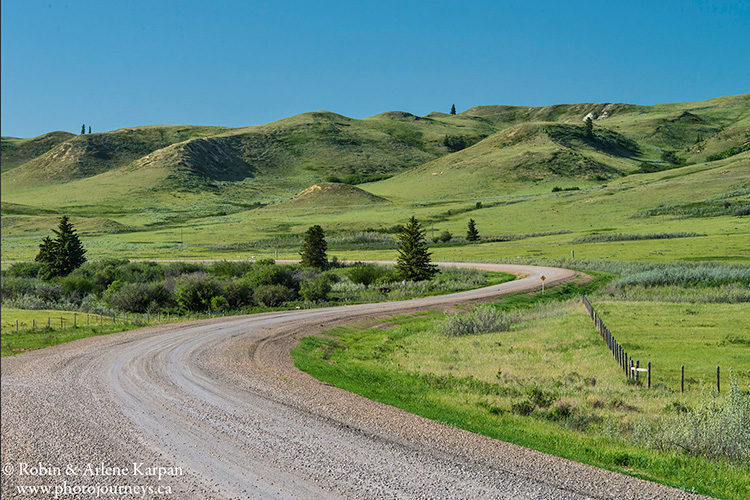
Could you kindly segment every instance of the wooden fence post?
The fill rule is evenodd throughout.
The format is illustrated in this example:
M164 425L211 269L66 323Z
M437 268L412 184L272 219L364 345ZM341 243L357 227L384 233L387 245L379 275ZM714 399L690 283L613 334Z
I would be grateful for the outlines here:
M32 319L32 331L35 331L36 326L35 325L35 319Z
M17 318L16 323L16 333L18 333L19 329L19 321Z
M51 328L51 319L48 315L48 321L47 325L48 329Z
M635 369L636 367L635 374L635 379L637 383L639 380L639 370L638 372L639 364L639 360L636 360Z
M631 379L633 378L633 370L634 364L632 358L633 357L629 357L629 369L630 367L628 378Z
M648 362L647 369L648 367L648 373L647 371L648 377L647 384L647 388L651 389L651 362Z
M681 365L681 379L680 392L683 393L684 393L684 365Z
M74 312L74 328L77 328L77 314L78 313Z
M60 316L60 328L63 329L63 318L64 317Z
M720 392L720 368L717 364L716 371L716 382L717 392Z

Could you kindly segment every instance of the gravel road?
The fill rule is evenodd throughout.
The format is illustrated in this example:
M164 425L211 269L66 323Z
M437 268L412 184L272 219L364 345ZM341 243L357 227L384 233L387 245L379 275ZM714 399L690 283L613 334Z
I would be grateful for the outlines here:
M573 462L443 425L326 385L295 369L288 352L300 338L337 324L429 308L441 308L539 287L541 274L546 275L548 285L574 278L575 273L566 269L486 264L461 264L488 270L512 272L526 277L484 289L405 301L269 313L155 327L86 339L1 359L1 403L2 498L45 498L83 492L76 498L95 498L95 491L118 492L105 498L682 498L691 496L682 491ZM51 487L48 493L21 494L17 488Z

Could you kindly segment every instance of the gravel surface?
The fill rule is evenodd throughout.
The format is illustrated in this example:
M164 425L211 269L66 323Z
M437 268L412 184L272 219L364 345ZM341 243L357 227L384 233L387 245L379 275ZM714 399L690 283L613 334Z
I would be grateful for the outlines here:
M525 278L478 290L396 302L269 313L171 325L90 338L2 359L1 407L2 497L50 498L57 486L61 498L79 488L120 488L119 493L104 498L563 498L682 498L692 496L682 491L588 466L446 426L326 385L295 369L288 353L301 337L338 324L430 308L441 308L539 287L539 275L546 274L548 285L574 278L575 272L554 268L484 264L460 264L483 269L517 273ZM19 494L18 487L52 487L51 493ZM85 489L77 498L94 498L93 489ZM135 487L152 488L141 495Z

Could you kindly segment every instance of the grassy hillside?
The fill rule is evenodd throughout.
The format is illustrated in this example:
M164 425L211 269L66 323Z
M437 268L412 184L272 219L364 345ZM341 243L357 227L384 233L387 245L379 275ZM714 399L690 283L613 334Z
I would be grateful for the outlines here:
M642 106L623 104L575 104L533 108L518 106L479 106L453 116L435 112L421 118L404 112L388 112L359 120L323 111L302 114L264 125L243 128L155 126L78 136L56 133L61 142L38 148L35 157L16 165L33 154L17 144L36 143L39 139L3 139L3 260L32 257L40 237L50 231L55 214L66 213L76 217L93 255L161 256L168 250L171 256L232 256L246 252L296 255L290 243L311 224L318 223L342 241L352 241L362 232L379 241L371 256L392 257L391 228L413 214L426 223L430 234L446 230L456 236L450 243L435 247L436 255L452 258L483 258L569 255L572 249L592 257L662 260L678 258L748 260L747 214L750 167L750 94L699 102ZM592 232L638 234L688 231L706 236L668 240L571 242ZM460 239L471 216L485 238L481 244L468 246ZM355 184L373 179L356 190L324 184L329 180ZM594 119L593 133L588 135L582 122L587 115ZM301 197L300 191L314 185L329 187ZM391 202L379 205L377 196Z
M302 191L290 199L268 207L268 210L272 211L280 209L335 207L355 206L358 207L387 203L386 199L372 194L355 186L338 183L320 183L312 186Z
M3 137L0 141L0 165L3 172L8 171L45 153L59 144L73 137L75 134L59 131L55 131L32 138L25 139L10 137Z

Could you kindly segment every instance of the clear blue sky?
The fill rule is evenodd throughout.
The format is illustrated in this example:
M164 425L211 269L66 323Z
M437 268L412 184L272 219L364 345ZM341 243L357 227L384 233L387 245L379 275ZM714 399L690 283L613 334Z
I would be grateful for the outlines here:
M628 102L644 104L698 100L750 91L750 2L630 1L359 2L281 1L114 1L2 0L2 135L29 137L53 130L79 131L81 122L92 125L94 132L146 124L201 124L239 126L264 123L302 112L321 109L361 118L391 109L420 114L448 110L453 102L460 111L477 104L540 105L577 102Z

